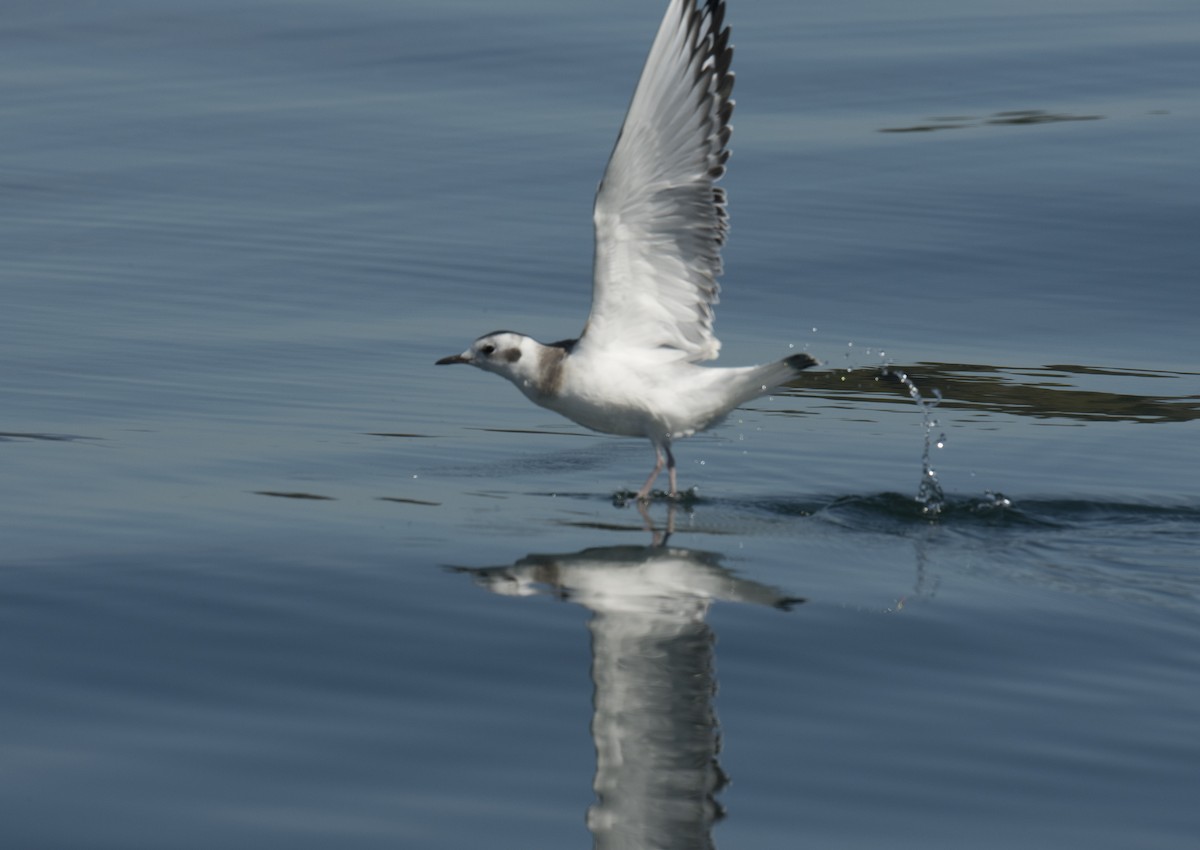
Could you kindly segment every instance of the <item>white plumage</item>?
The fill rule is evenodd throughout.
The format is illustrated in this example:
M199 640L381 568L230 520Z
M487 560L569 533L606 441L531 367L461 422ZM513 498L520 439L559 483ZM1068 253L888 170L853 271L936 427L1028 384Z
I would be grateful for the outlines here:
M723 369L696 365L717 357L721 345L713 331L713 310L719 292L720 252L728 227L725 193L713 184L724 174L733 105L729 29L723 26L725 0L670 0L596 196L594 209L595 243L592 307L580 338L547 345L508 330L480 336L464 353L443 358L437 364L467 363L510 379L531 400L597 432L649 438L656 449L656 466L636 497L647 500L664 463L668 466L671 498L678 496L672 441L715 425L736 407L773 389L817 362L804 353L762 366Z

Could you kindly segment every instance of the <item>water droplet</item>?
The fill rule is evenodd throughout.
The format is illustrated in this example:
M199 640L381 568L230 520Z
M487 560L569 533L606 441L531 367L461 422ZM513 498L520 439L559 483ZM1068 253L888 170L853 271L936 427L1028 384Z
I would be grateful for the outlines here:
M931 448L935 443L932 430L939 425L932 415L932 411L942 399L941 393L936 388L932 390L933 399L927 399L922 396L917 386L905 372L884 366L881 371L886 375L895 375L907 389L909 395L921 409L925 434L922 461L922 476L916 499L922 506L923 513L928 516L938 516L946 503L944 493L930 459ZM945 435L941 433L936 442L936 447L941 448L945 441Z
M994 507L1005 508L1012 507L1012 501L1001 493L988 491L985 495L989 498L992 506Z

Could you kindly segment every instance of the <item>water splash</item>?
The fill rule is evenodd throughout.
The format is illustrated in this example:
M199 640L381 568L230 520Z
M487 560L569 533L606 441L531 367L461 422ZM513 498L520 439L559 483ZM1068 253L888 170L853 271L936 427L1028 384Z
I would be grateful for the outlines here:
M931 391L933 398L925 398L910 377L903 371L885 365L882 369L882 375L896 377L906 388L910 396L921 409L924 429L924 447L922 459L922 475L916 498L926 516L935 517L939 515L946 504L945 495L931 461L931 451L934 446L940 449L945 445L946 438L944 433L939 433L935 440L933 435L939 424L933 415L933 411L942 399L941 391L935 388Z
M1013 502L1001 492L985 491L985 495L972 506L972 510L977 513L984 513L996 511L1003 511L1013 507Z

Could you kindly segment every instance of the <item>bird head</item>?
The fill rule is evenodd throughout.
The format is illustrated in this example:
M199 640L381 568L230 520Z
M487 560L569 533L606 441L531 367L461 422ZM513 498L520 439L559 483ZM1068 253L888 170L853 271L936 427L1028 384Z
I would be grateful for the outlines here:
M529 337L509 331L496 331L480 337L474 341L468 349L460 354L442 358L437 361L435 365L468 364L487 371L496 373L514 381L524 368L529 368L537 343Z

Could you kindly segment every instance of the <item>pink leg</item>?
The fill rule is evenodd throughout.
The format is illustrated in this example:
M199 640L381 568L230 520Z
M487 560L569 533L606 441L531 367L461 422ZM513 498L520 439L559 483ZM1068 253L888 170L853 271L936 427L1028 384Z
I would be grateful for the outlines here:
M669 493L670 498L675 499L678 497L676 474L676 462L668 442L664 447L667 459L667 465L669 477L670 492Z
M656 458L656 464L652 472L647 480L636 496L637 501L647 501L651 492L653 486L664 465L665 460L663 454L659 445L655 442L654 447ZM666 455L670 457L669 448ZM671 464L673 472L673 458Z

